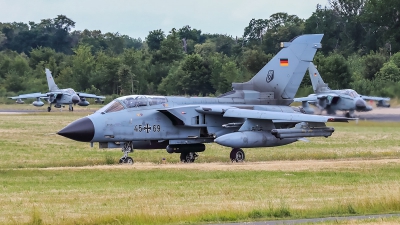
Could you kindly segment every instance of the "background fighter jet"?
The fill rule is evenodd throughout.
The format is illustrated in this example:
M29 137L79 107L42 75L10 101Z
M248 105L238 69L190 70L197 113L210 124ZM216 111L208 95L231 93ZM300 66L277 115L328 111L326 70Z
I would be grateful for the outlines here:
M197 156L197 152L205 151L205 143L215 142L224 146L231 147L230 160L237 162L245 160L245 154L241 148L268 147L284 145L295 142L305 137L330 136L334 129L325 125L327 121L338 122L347 121L347 118L332 117L302 114L296 107L289 107L309 65L320 45L323 34L301 35L290 42L282 43L283 49L262 68L250 81L243 83L233 83L233 90L216 98L204 97L173 97L134 95L117 98L93 114L75 121L63 128L58 134L77 141L88 142L99 142L99 148L121 148L125 155L120 159L120 163L133 163L133 159L127 155L135 149L166 149L168 153L180 153L180 159L184 162L193 162Z
M298 102L302 102L302 106L305 112L309 114L314 114L314 109L310 107L308 103L317 106L321 111L326 110L328 114L336 114L336 110L345 111L345 117L354 117L354 111L358 111L360 112L367 111L371 111L372 107L364 100L370 100L377 101L377 107L390 107L390 104L386 103L391 99L389 98L376 97L368 96L364 96L360 95L355 91L351 89L335 90L331 90L325 82L322 79L318 71L312 62L309 66L309 73L313 88L315 94L311 94L307 97L299 98L295 98L294 101Z
M55 108L60 108L64 105L69 105L69 111L73 111L73 105L77 104L80 106L88 106L89 102L85 98L96 98L95 103L104 103L105 96L99 96L91 94L76 92L71 88L63 89L59 89L55 82L49 69L46 68L45 71L48 84L49 88L49 92L45 93L34 93L21 95L13 97L9 97L12 99L16 99L16 103L22 104L23 103L22 99L33 98L37 98L32 104L35 106L40 107L45 104L40 99L45 99L50 104L48 108L48 112L50 112L53 103Z

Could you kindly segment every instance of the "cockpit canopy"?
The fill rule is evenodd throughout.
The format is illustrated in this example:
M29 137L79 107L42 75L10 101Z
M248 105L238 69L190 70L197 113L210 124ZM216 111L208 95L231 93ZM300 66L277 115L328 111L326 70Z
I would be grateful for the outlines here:
M351 89L345 89L347 90L342 90L341 93L342 94L350 96L354 98L360 97L357 92Z
M71 95L76 95L76 93L73 89L69 88L65 89L66 92Z
M132 95L128 96L124 96L116 99L109 103L105 106L100 109L99 112L105 113L116 112L125 109L131 108L135 108L149 106L160 105L166 103L167 103L167 99L163 96L155 96L135 95Z

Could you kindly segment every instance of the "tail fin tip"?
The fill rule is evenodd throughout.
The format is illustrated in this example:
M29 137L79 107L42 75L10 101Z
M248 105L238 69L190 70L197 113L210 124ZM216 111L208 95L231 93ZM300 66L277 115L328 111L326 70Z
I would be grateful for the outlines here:
M57 85L56 85L50 70L47 68L45 68L45 71L48 84L49 90L50 91L60 90L59 89Z

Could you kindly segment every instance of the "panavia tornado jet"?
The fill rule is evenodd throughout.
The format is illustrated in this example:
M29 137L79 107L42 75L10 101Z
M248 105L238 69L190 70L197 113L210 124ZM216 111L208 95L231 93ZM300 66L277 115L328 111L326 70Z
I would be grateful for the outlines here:
M310 94L308 97L296 98L293 100L297 102L302 102L302 106L305 112L309 114L314 114L314 109L308 105L311 104L317 106L321 111L326 110L328 114L335 115L337 110L345 112L345 116L351 118L355 117L354 113L355 111L362 112L371 111L372 107L368 105L366 101L376 101L376 107L390 107L389 100L390 102L390 98L377 97L371 96L366 96L360 95L355 91L351 89L335 90L331 90L325 82L322 79L317 69L314 64L310 61L309 68L309 73L313 88L315 94Z
M37 107L40 107L44 105L44 102L42 102L42 99L46 100L49 104L47 111L50 112L53 104L55 108L60 108L64 105L69 105L69 111L73 111L73 105L77 104L80 106L88 106L89 102L85 98L95 98L95 103L104 103L105 96L99 96L92 94L83 93L79 92L75 92L72 88L59 89L55 82L49 69L46 68L45 71L49 89L49 92L45 93L35 93L25 94L13 97L8 97L12 99L16 99L16 103L21 104L25 102L21 99L35 98L36 100L31 104Z
M327 137L332 135L334 128L325 126L325 122L347 122L348 118L304 114L296 107L290 106L307 69L317 50L321 45L322 34L301 35L289 42L280 43L283 49L273 58L248 82L232 84L233 90L215 98L207 97L180 97L133 95L117 98L93 114L74 121L58 132L59 135L78 141L87 142L99 142L99 148L122 148L123 156L119 163L133 163L133 159L127 155L135 149L166 149L168 153L180 153L181 162L194 162L197 157L197 153L205 150L205 143L215 142L221 145L232 148L230 159L235 162L242 162L245 158L245 154L242 148L267 147L286 145L308 137Z

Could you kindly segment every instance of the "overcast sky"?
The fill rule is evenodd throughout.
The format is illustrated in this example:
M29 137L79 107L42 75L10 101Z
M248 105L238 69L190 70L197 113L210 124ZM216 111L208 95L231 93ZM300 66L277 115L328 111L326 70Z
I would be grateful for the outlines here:
M304 19L310 17L315 10L317 4L326 5L328 0L203 0L106 0L4 0L0 0L0 22L20 22L27 23L31 21L39 23L41 19L54 18L61 14L65 15L74 21L76 30L100 30L104 33L108 32L124 34L134 38L145 38L151 30L162 29L166 34L173 28L179 29L186 25L199 29L204 33L217 33L241 37L245 28L251 19L267 19L272 13L283 12L296 15Z

